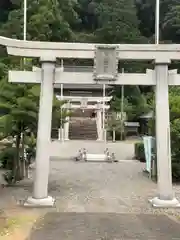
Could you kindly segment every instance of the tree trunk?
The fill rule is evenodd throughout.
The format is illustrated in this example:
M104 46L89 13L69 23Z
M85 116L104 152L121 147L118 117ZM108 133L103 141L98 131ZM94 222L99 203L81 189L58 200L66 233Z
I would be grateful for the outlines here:
M17 137L16 135L16 144L15 142L16 148L16 153L14 161L13 173L14 179L14 184L17 180L18 181L22 179L21 173L20 162L20 145L21 137L21 133L18 133Z
M21 171L21 175L24 179L25 175L25 156L24 152L25 150L24 141L25 141L24 137L24 133L22 133L21 136L21 140L22 154L22 159L20 161Z
M27 151L26 154L26 155L24 159L25 169L25 176L23 177L28 178L29 178L29 163L27 155Z

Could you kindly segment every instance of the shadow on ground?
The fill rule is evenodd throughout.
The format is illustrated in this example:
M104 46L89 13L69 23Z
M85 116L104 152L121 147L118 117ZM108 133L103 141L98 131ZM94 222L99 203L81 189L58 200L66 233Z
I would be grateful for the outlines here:
M180 230L179 232L180 225L165 215L137 214L127 214L105 213L62 213L52 212L46 214L33 229L28 239L26 240L51 240L49 239L58 240L60 239L65 240L121 240L119 239L127 240L131 239L146 240L144 239L153 240L176 240L180 239Z

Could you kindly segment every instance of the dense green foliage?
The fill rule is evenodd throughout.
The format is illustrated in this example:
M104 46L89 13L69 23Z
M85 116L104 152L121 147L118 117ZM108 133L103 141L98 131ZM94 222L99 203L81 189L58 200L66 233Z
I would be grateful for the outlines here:
M16 153L16 149L11 147L7 147L7 148L0 152L1 167L8 170L12 170L13 168L13 162L15 159L14 160Z
M28 2L28 39L67 41L96 41L112 43L118 42L132 43L143 42L152 40L154 36L155 8L155 0L87 0L32 0ZM1 0L0 7L0 15L1 33L7 36L22 38L23 20L23 0ZM165 0L161 2L161 14L160 18L161 36L161 41L169 40L175 42L179 42L179 15L180 7L177 0Z
M171 137L172 155L172 176L174 181L180 181L180 149L179 145L180 139L180 94L180 89L175 87L172 87L170 91L170 108L171 126Z
M142 161L140 162L145 162L145 155L144 146L143 142L139 142L135 144L135 159Z
M52 0L32 0L28 2L27 18L27 40L33 40L77 42L126 43L154 43L155 0ZM21 174L18 173L20 152L20 144L29 132L36 134L37 117L39 101L39 86L25 85L15 85L7 83L7 73L8 69L32 67L32 63L27 66L22 66L22 59L7 56L4 48L0 46L0 127L1 137L12 136L16 139L15 143L17 151L15 161L14 174L17 180ZM23 39L23 0L0 0L0 35L14 38ZM160 32L161 42L169 42L178 43L180 38L180 5L177 0L161 0ZM129 120L136 120L143 113L148 112L152 104L149 105L148 93L153 91L151 87L138 87L125 87L125 98L124 110L127 112ZM173 170L173 174L180 176L180 170L175 171L179 165L180 153L178 144L180 135L179 88L170 91L171 123L172 144ZM151 67L150 63L133 63L121 62L119 68L124 68L125 72L139 72L144 71L147 67ZM121 90L118 86L114 92L114 98L112 102L112 109L116 111L120 111L121 99ZM58 105L54 101L53 116L53 124L55 124L60 117L60 111ZM82 64L82 60L76 63ZM177 63L175 67L180 67ZM63 111L63 116L67 115Z
M174 181L180 181L180 149L179 145L180 139L180 88L178 87L170 87L169 91L169 95L170 115L170 120L171 126L170 130L171 134L171 142L172 160L172 176ZM155 119L151 120L149 124L150 130L151 135L155 135ZM151 106L153 110L155 108L154 97L151 97L154 99L151 102Z

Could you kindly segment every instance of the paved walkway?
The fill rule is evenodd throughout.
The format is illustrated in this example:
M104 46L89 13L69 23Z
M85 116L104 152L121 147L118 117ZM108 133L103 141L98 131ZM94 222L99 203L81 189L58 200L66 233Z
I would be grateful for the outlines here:
M56 160L51 162L51 168L49 182L49 194L56 198L56 206L52 209L38 210L42 217L34 227L27 240L46 240L55 239L72 240L92 240L99 239L110 240L121 239L128 240L132 239L155 240L163 240L180 239L180 226L178 220L180 213L180 209L154 209L147 201L156 195L156 184L149 180L142 172L145 164L135 161L125 161L117 163L90 163ZM32 179L14 187L4 190L0 199L0 206L7 208L14 198L18 201L24 198L32 193ZM180 199L180 187L175 185L174 189L178 198Z
M36 230L30 235L30 240L53 240L58 239L77 240L97 240L95 239L104 240L147 240L163 240L180 239L179 223L174 222L166 216L159 216L139 214L129 214L131 215L123 214L110 213L105 214L101 213L48 213L45 218L45 219L40 222L38 226L38 230Z
M179 223L162 214L174 214L178 215L180 212L175 210L154 210L148 203L148 199L156 195L156 184L152 183L148 178L143 175L142 171L144 164L137 162L125 162L114 164L106 163L102 164L96 163L74 163L62 162L60 165L57 161L51 163L51 174L50 176L51 182L49 190L52 195L56 196L56 208L54 212L49 213L39 222L38 229L33 229L30 240L62 239L73 240L77 239L81 240L88 239L92 240L97 239L111 240L116 239L122 239L127 240L134 239L163 240L180 239ZM179 196L179 189L177 186L176 190Z

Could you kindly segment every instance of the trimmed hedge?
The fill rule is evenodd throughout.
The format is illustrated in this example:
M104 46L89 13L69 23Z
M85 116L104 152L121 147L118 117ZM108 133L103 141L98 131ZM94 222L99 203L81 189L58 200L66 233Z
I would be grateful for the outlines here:
M135 143L135 157L136 159L142 161L140 162L145 162L145 158L144 145L141 141L140 143Z

